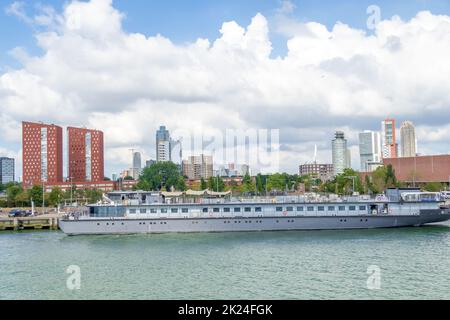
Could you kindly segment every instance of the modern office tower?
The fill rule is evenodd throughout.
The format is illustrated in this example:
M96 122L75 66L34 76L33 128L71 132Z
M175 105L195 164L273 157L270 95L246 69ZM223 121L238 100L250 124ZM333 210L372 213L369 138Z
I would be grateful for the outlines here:
M117 173L113 173L112 176L112 181L117 181L119 177Z
M167 130L165 126L161 126L156 132L156 150L157 162L171 161L171 143L170 134L168 130Z
M396 123L394 119L387 119L382 122L381 138L382 142L382 154L383 158L398 158L398 145L396 141Z
M327 181L332 179L334 174L334 168L332 164L320 164L315 162L313 163L300 165L299 168L299 172L300 176L304 176L307 175L319 179L323 181Z
M96 182L104 180L104 140L102 131L83 128L67 127L68 139L68 179L72 182Z
M23 184L25 188L44 183L58 183L63 182L63 168L62 127L40 123L22 122L22 141L23 163Z
M184 176L191 180L208 179L213 176L213 160L212 156L201 155L199 156L190 156L187 160L183 160L182 165L182 172Z
M141 153L139 152L133 152L133 156L132 167L130 171L132 176L134 180L138 180L142 172L142 168Z
M141 153L139 152L134 152L133 155L133 168L140 169L142 168Z
M348 151L347 146L347 141L345 138L344 132L340 131L336 131L335 138L332 142L332 161L334 169L334 175L342 174L347 167L348 163L347 155Z
M401 140L401 156L404 157L415 157L417 152L417 141L416 137L415 128L412 122L408 121L404 121L401 126L400 130Z
M14 182L15 180L15 170L14 172L15 167L14 164L15 160L12 158L4 157L0 157L0 184L6 184L10 182Z
M373 163L381 163L382 159L381 140L381 136L379 132L371 131L367 130L359 134L359 149L360 157L361 171L366 172L371 172L374 167Z

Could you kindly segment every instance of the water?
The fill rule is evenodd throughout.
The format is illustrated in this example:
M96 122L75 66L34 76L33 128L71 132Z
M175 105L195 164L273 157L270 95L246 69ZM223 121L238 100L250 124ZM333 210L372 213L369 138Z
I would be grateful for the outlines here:
M68 237L59 232L44 232L0 233L0 299L450 299L450 228L446 226L432 226L421 228L345 231L284 232L204 234L187 234ZM81 271L81 290L69 290L66 285L67 276L66 268L71 265L78 265ZM367 267L375 265L381 269L380 290L367 290Z

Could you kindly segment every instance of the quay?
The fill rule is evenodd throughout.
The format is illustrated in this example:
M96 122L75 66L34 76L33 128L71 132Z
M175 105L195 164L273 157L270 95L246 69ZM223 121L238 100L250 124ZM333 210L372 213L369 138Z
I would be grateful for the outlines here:
M50 214L34 217L20 217L14 218L4 217L0 217L0 231L10 231L33 230L58 230L59 228L58 221L61 215L55 214Z

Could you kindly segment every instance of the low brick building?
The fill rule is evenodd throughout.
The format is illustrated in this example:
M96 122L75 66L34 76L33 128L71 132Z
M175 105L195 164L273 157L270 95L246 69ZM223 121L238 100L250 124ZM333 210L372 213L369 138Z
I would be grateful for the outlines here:
M433 155L431 156L419 156L415 157L393 158L383 159L383 164L387 165L391 164L395 171L396 176L399 181L414 183L425 183L432 182L449 183L450 177L450 155Z

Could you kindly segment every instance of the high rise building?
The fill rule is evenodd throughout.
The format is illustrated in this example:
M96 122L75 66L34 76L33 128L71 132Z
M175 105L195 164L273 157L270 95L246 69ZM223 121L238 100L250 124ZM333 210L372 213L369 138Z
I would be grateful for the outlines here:
M347 167L348 163L347 155L348 151L347 146L347 141L345 138L344 132L340 131L336 131L335 138L332 142L332 160L334 171L334 175L342 174Z
M44 183L58 183L63 182L63 159L62 136L62 127L40 123L22 122L22 129L23 175L22 181L25 188Z
M381 140L381 136L379 132L371 131L367 130L359 134L359 149L360 157L361 171L366 172L370 172L374 168L373 163L381 163L382 159Z
M133 155L133 168L137 169L141 169L142 168L141 153L139 152L134 152Z
M383 158L398 158L398 145L396 139L396 123L394 119L387 119L382 122L381 138L382 142L382 154Z
M10 182L14 182L15 180L15 174L14 167L15 169L14 162L15 161L13 158L1 157L0 158L0 184L6 184Z
M171 143L170 134L168 130L167 130L165 126L161 126L156 132L156 152L157 162L171 161Z
M415 157L417 152L417 142L416 137L415 128L412 122L408 121L404 121L401 126L400 130L401 140L401 156L404 157Z
M201 155L199 156L190 156L187 160L183 160L182 165L182 172L184 176L191 180L208 179L213 176L213 160L212 156Z
M138 180L142 172L142 168L141 153L139 152L133 152L133 156L132 167L130 171L132 176L134 180Z
M104 181L104 140L102 131L94 130L83 128L67 127L68 139L68 179L72 182L77 182Z

